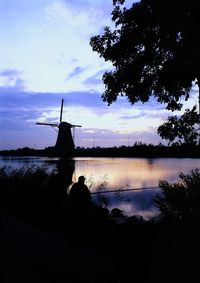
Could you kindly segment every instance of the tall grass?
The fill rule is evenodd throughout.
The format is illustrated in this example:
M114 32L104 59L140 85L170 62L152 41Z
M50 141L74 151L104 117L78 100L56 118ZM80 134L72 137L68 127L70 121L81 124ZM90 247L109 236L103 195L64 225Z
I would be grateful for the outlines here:
M63 210L67 207L68 201L67 187L66 178L70 179L71 172L69 172L69 176L61 172L57 172L53 170L49 173L49 169L44 166L40 167L35 167L33 166L28 168L24 167L20 169L11 169L6 167L0 168L0 209L1 213L6 213L38 221L44 218L60 217Z

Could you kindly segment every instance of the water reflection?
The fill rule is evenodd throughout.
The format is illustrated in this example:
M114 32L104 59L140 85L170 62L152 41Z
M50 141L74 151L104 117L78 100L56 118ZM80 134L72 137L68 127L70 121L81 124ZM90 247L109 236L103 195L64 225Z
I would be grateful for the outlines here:
M104 206L109 208L111 210L116 207L122 210L126 216L138 215L142 215L145 219L148 219L159 214L159 210L155 207L153 200L153 198L157 193L161 193L159 188L153 188L155 189L151 189L145 190L145 189L133 191L124 191L116 193L96 193L92 194L93 200L98 204L104 207Z
M98 191L99 189L104 190L128 189L152 187L158 187L159 180L165 180L170 182L174 182L178 180L180 172L187 173L191 170L196 168L200 168L200 159L184 158L156 158L154 159L138 158L79 158L67 159L40 157L0 157L0 166L9 166L13 168L40 166L45 166L46 169L51 171L55 169L58 174L62 175L62 180L67 188L72 182L76 182L79 176L83 175L87 178L86 183L92 192ZM138 214L143 215L146 219L157 213L152 198L158 191L158 189L153 189L151 190L145 190L124 192L117 195L114 193L107 194L105 195L101 194L101 201L104 201L103 205L111 209L117 207L125 211L125 214L129 215ZM94 194L93 197L96 201L99 201L98 196Z
M63 187L69 187L71 185L72 181L72 177L74 173L75 167L75 161L72 159L59 159L56 163L57 174L59 178L63 183Z
M46 166L47 170L59 170L63 163L67 166L69 165L66 164L74 162L74 171L72 179L75 183L79 175L83 175L87 178L86 182L93 183L92 190L95 191L102 182L107 181L109 189L116 189L152 187L158 186L159 180L166 180L170 182L176 181L180 172L186 173L195 168L200 168L200 159L184 158L157 158L153 159L141 158L89 158L91 157L84 158L62 159L58 158L38 157L6 157L0 157L0 166L9 166L13 168L19 168L24 166L28 167L37 166Z
M193 159L159 158L155 159L135 158L77 158L76 163L75 172L72 180L76 180L77 176L84 175L87 177L86 183L90 186L93 192L98 191L102 183L106 184L104 190L128 189L153 187L156 189L148 190L142 189L138 191L130 191L117 193L95 194L92 195L96 202L111 209L117 207L124 211L125 215L131 216L137 214L142 215L146 220L160 213L155 207L153 200L153 196L161 191L158 189L159 180L166 180L170 182L174 182L178 180L180 172L186 173L195 168L200 168L200 159Z
M81 175L85 175L89 183L92 179L94 184L93 191L95 191L98 187L101 182L106 181L108 184L109 189L132 188L157 187L160 180L166 180L170 182L176 181L180 172L185 173L195 168L200 168L200 159L195 159L185 158L181 159L171 158L158 158L154 159L138 158L76 158L75 171L73 178L76 182L77 176Z

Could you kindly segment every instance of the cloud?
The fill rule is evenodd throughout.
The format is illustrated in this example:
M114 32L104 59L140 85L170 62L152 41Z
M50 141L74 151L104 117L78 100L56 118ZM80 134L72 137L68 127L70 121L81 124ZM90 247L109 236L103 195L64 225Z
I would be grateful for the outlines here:
M75 67L69 75L68 74L67 80L71 78L79 75L83 73L87 68L85 67L84 67L79 66Z
M105 124L110 125L108 124L116 123L117 125L130 127L130 125L135 125L135 123L145 124L145 121L149 123L151 119L157 121L156 124L169 114L168 112L163 110L160 106L153 101L142 105L139 103L132 106L130 105L125 97L120 98L117 102L109 106L104 102L102 100L100 91L83 91L55 92L57 93L49 92L36 92L24 90L23 86L24 82L19 80L12 86L0 87L0 94L1 112L3 108L15 110L13 109L23 109L28 108L33 111L44 109L42 111L60 109L61 98L64 98L64 108L67 111L75 109L79 109L79 114L83 113L86 117L89 113L93 113L97 117L102 117L101 119L105 118ZM50 118L55 119L55 116Z
M105 0L101 1L78 1L46 0L35 3L32 11L32 5L25 2L21 3L17 6L13 5L13 10L18 15L16 24L9 22L9 33L3 33L2 37L5 43L4 47L5 51L5 58L2 58L2 66L8 69L12 70L13 66L22 71L18 74L21 79L26 82L26 89L37 92L63 92L66 90L88 90L93 86L97 87L91 79L84 83L85 80L90 77L100 69L105 68L108 64L94 52L89 44L90 37L98 33L101 28L107 24L110 20L107 15L106 6L112 6L111 0L108 5ZM5 77L0 84L5 86L11 84ZM16 78L17 74L14 71L9 73ZM45 26L39 33L35 31ZM99 80L98 90L101 85ZM8 9L7 4L5 9ZM26 11L25 16L23 11Z
M139 140L139 141L155 143L158 139L156 128L160 120L155 120L155 118L149 119L148 112L144 114L144 109L142 111L135 106L134 108L124 99L108 107L101 99L101 94L97 92L78 92L58 93L44 92L46 93L22 91L15 86L11 87L0 87L0 114L2 118L0 121L1 132L1 136L4 136L3 141L7 140L7 136L10 136L10 139L14 139L14 132L19 131L24 131L24 135L32 137L31 128L35 133L35 140L40 136L44 137L41 141L37 143L39 147L43 146L46 139L46 146L56 139L55 133L52 133L49 128L36 126L37 121L59 122L60 108L61 99L64 98L63 120L75 124L83 125L81 129L76 129L76 146L92 146L93 142L93 133L95 133L95 141L97 146L116 146L125 145L129 142L130 145ZM22 143L18 141L18 146ZM155 127L151 127L153 123Z
M86 12L93 16L97 15L98 13L102 18L107 19L109 15L110 16L112 9L113 9L112 0L70 0L62 0L62 3L64 3L66 7L76 11L81 12L81 11Z
M112 1L103 0L99 1L98 0L94 1L79 1L57 0L48 5L46 10L48 19L51 21L63 21L68 29L72 30L82 38L94 35L94 34L98 34L100 30L104 27L108 25L112 25L111 17L112 7Z
M20 75L21 72L17 71L19 70L13 69L7 69L0 71L0 76L11 77L12 77L15 76L13 77Z
M84 81L84 84L89 85L97 85L102 84L102 80L101 79L94 76L92 76L88 78Z
M146 114L144 112L134 115L128 115L120 116L120 119L127 120L131 120L140 118L145 116Z
M62 2L68 7L70 7L75 8L75 6L77 10L81 10L85 8L86 7L88 7L89 3L89 1L87 0L62 0Z
M163 141L158 135L155 129L149 128L149 130L145 132L140 132L134 131L127 133L121 133L115 129L111 130L107 129L89 128L85 127L76 130L76 146L91 147L96 146L105 147L122 146L120 145L131 146L135 144L133 143L140 141L146 143L151 143L153 144L161 142L163 143Z
M77 133L82 133L86 145L86 139L90 137L89 131L96 129L97 140L102 134L102 142L108 146L114 142L119 144L126 140L128 131L132 134L132 129L140 135L140 123L145 131L144 118L148 119L149 115L154 115L158 104L152 102L144 105L138 104L131 107L126 98L119 97L117 102L108 107L107 103L103 102L101 96L103 89L102 76L105 70L112 69L111 63L106 62L94 51L89 44L90 37L102 31L104 26L112 24L110 14L113 8L111 0L55 0L33 1L18 1L21 3L11 5L11 1L4 1L4 20L8 19L8 12L12 10L16 17L9 17L9 21L5 21L7 29L0 30L2 40L5 44L1 46L3 57L1 61L3 68L0 69L0 109L1 141L6 148L16 139L16 148L27 142L27 146L31 145L34 139L42 146L54 143L56 134L47 127L36 127L35 122L39 119L50 121L59 121L61 99L65 98L63 118L67 121L78 124L82 124L82 128L77 130ZM81 145L84 140L79 140Z
M101 70L97 72L91 76L88 77L83 83L87 85L102 85L102 77L104 73L107 70Z
M106 105L102 102L100 93L96 92L76 91L69 92L63 93L57 92L59 93L47 92L37 92L27 91L19 88L18 85L13 85L15 86L0 87L0 96L2 105L6 106L7 105L12 105L17 107L19 106L38 107L42 106L51 107L55 107L56 105L60 107L60 102L62 98L66 99L64 103L66 107L71 106L78 106L98 108Z
M15 69L5 69L0 72L0 91L4 90L4 92L6 88L11 89L16 91L19 90L23 90L25 87L25 82L20 76L21 74L22 73Z

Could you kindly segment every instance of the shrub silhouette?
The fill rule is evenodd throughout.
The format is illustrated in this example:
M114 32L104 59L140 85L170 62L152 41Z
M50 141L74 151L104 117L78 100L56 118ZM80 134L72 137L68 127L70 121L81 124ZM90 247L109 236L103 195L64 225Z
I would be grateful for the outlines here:
M63 180L62 176L53 170L49 171L47 167L35 167L33 166L29 168L24 167L19 169L11 169L4 167L0 169L0 211L22 216L22 215L30 218L42 217L42 214L47 215L59 213L63 208L67 200L67 181L66 184L66 190L64 190L63 185ZM68 173L71 174L71 171Z
M200 217L200 172L197 168L190 171L189 174L183 174L182 172L179 174L180 180L174 184L170 184L166 181L160 181L159 186L161 189L161 194L157 194L154 198L155 205L160 211L162 216L166 219L170 219L176 221L187 223L194 223L195 221L199 221Z

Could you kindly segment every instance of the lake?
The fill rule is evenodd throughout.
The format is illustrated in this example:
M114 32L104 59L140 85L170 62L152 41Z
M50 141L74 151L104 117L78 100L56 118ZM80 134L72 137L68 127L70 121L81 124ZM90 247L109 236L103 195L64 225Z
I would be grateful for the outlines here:
M159 193L159 180L165 180L171 182L178 181L180 172L187 173L193 169L198 168L200 169L200 159L188 158L103 158L98 158L84 157L69 159L65 159L42 157L16 157L0 156L0 166L8 166L13 168L45 166L49 170L58 170L60 162L72 162L74 165L74 171L72 178L72 182L77 182L78 176L83 175L86 177L86 183L93 194L92 195L95 201L110 209L117 207L123 210L125 215L139 214L148 219L157 214L158 212L154 206L153 197L157 193ZM97 193L103 190L107 191L120 190L128 190L123 192Z

